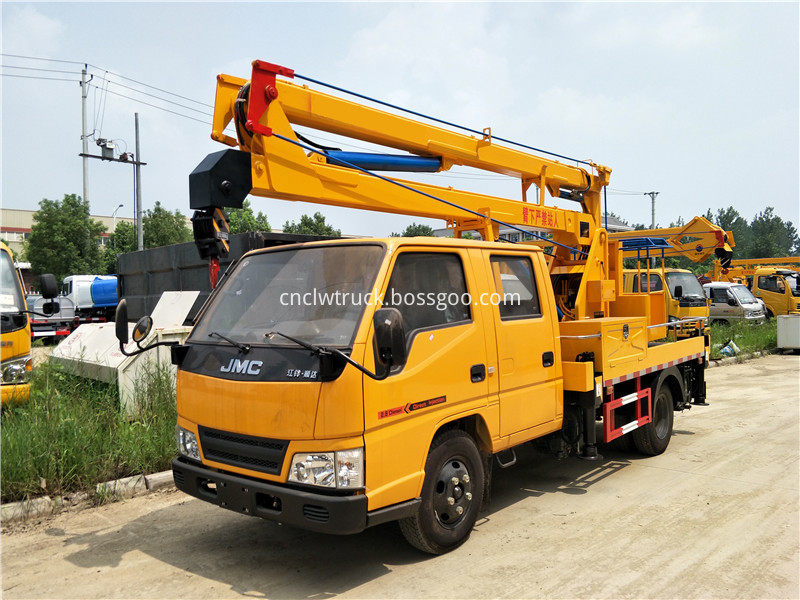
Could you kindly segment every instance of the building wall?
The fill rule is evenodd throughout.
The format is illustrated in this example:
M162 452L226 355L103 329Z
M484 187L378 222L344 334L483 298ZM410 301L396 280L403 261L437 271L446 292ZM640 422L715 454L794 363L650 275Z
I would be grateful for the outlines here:
M29 236L33 222L33 216L37 211L1 208L0 213L0 237L7 241L9 248L16 254L22 250L22 242ZM114 224L123 221L132 224L136 223L134 219L120 216L115 217L100 215L90 215L90 217L106 226L107 232L101 237L101 245L104 246L109 233L113 230Z

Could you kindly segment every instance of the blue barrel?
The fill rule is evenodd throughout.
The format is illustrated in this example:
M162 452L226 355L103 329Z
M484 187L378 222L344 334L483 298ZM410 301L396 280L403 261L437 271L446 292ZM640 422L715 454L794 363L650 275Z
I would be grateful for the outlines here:
M114 278L97 278L92 282L91 289L92 302L95 307L113 307L118 304L117 287L117 280L115 276Z

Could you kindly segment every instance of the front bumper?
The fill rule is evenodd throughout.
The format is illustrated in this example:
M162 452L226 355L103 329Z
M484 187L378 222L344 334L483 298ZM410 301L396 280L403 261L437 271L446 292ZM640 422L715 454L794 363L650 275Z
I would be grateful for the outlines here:
M315 531L334 534L352 534L360 532L370 526L415 514L418 499L371 513L367 512L367 499L366 495L332 496L290 488L233 474L214 471L180 457L172 461L173 476L176 487L189 495L233 511Z
M30 384L26 383L20 383L18 384L3 384L0 388L0 403L3 407L14 404L22 404L28 402L30 394Z

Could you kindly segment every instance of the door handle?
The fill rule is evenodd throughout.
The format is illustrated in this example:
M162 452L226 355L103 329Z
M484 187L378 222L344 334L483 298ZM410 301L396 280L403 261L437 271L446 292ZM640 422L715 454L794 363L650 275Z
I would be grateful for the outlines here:
M471 381L474 383L480 382L484 380L486 376L486 368L484 364L473 365L470 369L470 373Z
M543 352L542 359L542 363L544 367L549 367L553 366L554 362L554 355L553 351Z

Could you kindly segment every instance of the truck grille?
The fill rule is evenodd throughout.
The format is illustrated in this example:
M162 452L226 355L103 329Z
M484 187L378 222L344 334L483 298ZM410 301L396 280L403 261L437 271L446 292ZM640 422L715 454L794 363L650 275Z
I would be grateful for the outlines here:
M249 436L206 428L201 426L199 430L200 443L204 457L208 460L274 475L280 474L282 465L288 445L288 441Z

